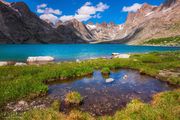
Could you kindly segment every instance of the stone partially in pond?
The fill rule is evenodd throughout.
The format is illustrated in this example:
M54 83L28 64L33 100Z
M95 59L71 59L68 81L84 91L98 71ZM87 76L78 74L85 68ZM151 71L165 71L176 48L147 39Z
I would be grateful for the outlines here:
M40 56L36 57L28 57L27 62L31 62L29 63L34 62L51 62L55 60L53 57L49 56Z
M129 76L125 75L123 77L124 80L128 78L127 77Z
M112 78L108 78L107 80L106 78L106 83L110 83L114 81L114 79Z

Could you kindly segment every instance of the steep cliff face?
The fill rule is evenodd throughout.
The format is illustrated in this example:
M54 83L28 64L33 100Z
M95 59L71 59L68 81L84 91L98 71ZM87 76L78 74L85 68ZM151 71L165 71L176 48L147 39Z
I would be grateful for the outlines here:
M76 20L77 19L72 19L74 20L67 21L63 23L61 21L57 22L55 26L56 26L57 31L65 36L67 40L73 43L86 43L91 42L95 39L89 30L83 23Z
M31 12L26 4L22 2L10 3L6 3L0 0L0 43L5 43L3 44L9 43L13 44L32 43L65 43L69 41L65 41L65 37L61 34L59 33L48 24L40 19L39 18L38 16Z
M146 4L145 4L135 13L129 13L127 20L125 24L124 29L120 35L119 34L119 38L122 38L122 42L124 42L130 44L139 44L145 41L146 40L154 38L166 37L180 35L180 25L180 9L179 11L180 5L180 1L178 0L167 0L165 3L160 6L153 6ZM124 37L124 38L122 37L123 35ZM120 39L119 42L121 42ZM126 42L125 40L126 38Z

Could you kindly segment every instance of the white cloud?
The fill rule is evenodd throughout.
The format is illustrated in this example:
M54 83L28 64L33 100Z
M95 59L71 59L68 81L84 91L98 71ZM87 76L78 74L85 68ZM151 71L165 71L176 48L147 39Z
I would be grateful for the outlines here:
M135 12L142 7L143 4L135 3L131 6L124 6L122 10L124 12Z
M91 18L93 17L89 15L85 15L81 14L83 15L79 14L77 14L73 17L79 21L86 21L90 19Z
M47 4L44 3L39 5L38 4L37 9L48 7L47 6Z
M110 7L106 4L104 4L101 2L97 5L97 9L96 7L97 11L102 12Z
M40 16L41 19L51 21L53 23L54 23L58 20L60 20L64 22L72 19L77 19L79 21L86 21L92 18L99 18L97 19L101 18L100 12L102 12L109 8L109 6L108 5L101 2L98 4L94 6L93 6L91 2L86 2L83 6L78 9L74 15L64 15L60 17L57 16L63 14L61 13L63 12L58 9L55 9L47 7L49 5L45 4L42 4L37 6L37 13L38 13L42 14Z
M40 15L40 17L42 20L49 21L53 23L56 23L58 19L58 17L52 14L44 14Z
M74 16L70 15L68 16L64 15L60 17L60 20L64 22L64 21L68 21L69 20L74 19Z
M55 9L47 7L47 4L43 4L45 3L42 4L37 6L37 13L40 13L41 14L40 17L42 20L47 20L53 23L55 23L58 19L57 15L61 15L62 13L63 12L58 9Z
M40 14L44 13L44 10L43 9L37 9L37 13L42 13Z
M52 14L61 15L62 13L63 12L58 9L46 8L44 10L45 15L46 14Z
M38 7L37 12L41 14L43 13L46 14L50 14L61 15L62 13L63 12L58 9L46 8L41 9L43 8L39 8Z
M102 12L109 8L109 7L108 5L101 2L95 6L93 6L91 2L86 2L83 6L76 11L75 15L65 15L61 17L60 16L60 20L64 22L72 19L76 19L80 21L86 21L92 18L101 18L100 13L98 12Z

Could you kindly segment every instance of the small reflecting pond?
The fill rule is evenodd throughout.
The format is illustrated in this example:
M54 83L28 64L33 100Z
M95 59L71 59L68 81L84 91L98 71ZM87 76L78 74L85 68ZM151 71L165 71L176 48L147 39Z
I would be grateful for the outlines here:
M111 115L115 113L115 111L116 111L126 106L126 104L130 102L133 99L140 99L145 102L150 102L152 99L152 95L156 93L173 89L173 87L164 82L158 80L152 77L147 76L145 75L141 75L138 71L126 69L122 69L122 70L111 72L109 76L108 77L104 77L101 73L100 71L95 71L92 76L88 77L86 77L75 80L56 82L49 84L48 98L49 97L54 99L58 99L62 101L67 93L71 91L78 91L84 98L84 103L77 108L83 111L89 112L94 115ZM107 78L111 78L114 80L110 82L106 82ZM62 111L65 111L65 108L61 108Z

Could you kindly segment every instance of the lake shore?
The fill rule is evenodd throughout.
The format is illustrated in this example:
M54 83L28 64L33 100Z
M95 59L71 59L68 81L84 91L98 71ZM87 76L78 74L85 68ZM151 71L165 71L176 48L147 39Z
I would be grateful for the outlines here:
M88 75L93 73L94 70L100 70L104 68L109 68L110 70L124 68L134 69L139 70L141 74L145 74L149 75L178 86L180 85L179 72L180 63L179 61L180 51L174 52L158 52L143 54L133 54L130 58L124 59L115 58L117 59L99 59L89 60L77 62L70 62L56 63L37 66L33 65L23 66L6 66L0 67L0 73L1 77L0 82L1 86L0 95L1 100L0 101L0 105L3 106L12 101L12 99L17 100L17 101L23 98L31 98L36 97L40 95L46 94L48 87L45 83L49 80L51 81L59 79L61 80L79 77ZM178 89L171 92L170 93L180 95L177 93ZM142 104L136 101L134 103ZM170 94L165 92L164 94Z

